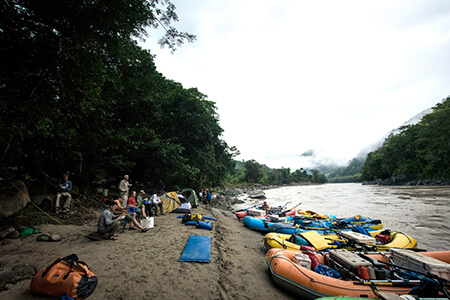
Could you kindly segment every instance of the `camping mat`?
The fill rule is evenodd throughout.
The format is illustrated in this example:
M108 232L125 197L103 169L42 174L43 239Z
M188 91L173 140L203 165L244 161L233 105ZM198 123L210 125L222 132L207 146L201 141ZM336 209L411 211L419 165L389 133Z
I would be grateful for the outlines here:
M184 262L210 262L211 244L211 236L191 235L188 240L186 244L180 259L179 261Z
M307 240L315 249L319 251L322 250L332 247L333 248L337 246L333 245L328 244L330 241L315 231L311 230L311 231L304 232L300 234L303 238Z

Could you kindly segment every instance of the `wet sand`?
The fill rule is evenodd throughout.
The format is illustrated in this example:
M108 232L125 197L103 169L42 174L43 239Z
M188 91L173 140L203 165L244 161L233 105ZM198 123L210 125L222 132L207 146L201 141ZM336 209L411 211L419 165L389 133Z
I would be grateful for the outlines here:
M265 261L262 239L263 235L244 227L243 223L227 215L224 211L203 207L199 207L192 212L215 217L213 230L209 231L182 224L177 214L170 213L164 216L155 217L155 227L144 233L134 230L118 231L119 237L118 241L92 241L85 236L96 229L97 219L93 219L88 225L82 226L44 225L35 227L45 233L62 235L62 242L38 242L35 235L12 240L5 240L0 247L2 253L0 263L2 267L28 263L36 266L39 270L48 265L57 258L76 253L80 259L88 264L91 270L98 278L98 286L89 299L216 299L294 299L294 297L275 286ZM184 247L190 235L200 235L211 236L211 263L188 262L179 262ZM30 280L25 280L18 283L11 289L0 294L0 299L50 299L47 297L34 295L29 293ZM98 210L97 217L102 212Z

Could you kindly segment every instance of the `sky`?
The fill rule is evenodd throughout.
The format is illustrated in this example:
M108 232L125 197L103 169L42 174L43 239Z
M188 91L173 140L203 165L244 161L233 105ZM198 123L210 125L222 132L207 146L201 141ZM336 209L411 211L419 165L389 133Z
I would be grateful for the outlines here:
M149 37L139 45L155 54L156 69L167 78L181 83L184 88L195 87L216 104L220 125L224 131L222 138L230 146L236 146L240 153L238 160L255 160L272 168L309 169L321 163L334 163L342 165L385 138L386 134L422 111L430 108L450 95L450 1L440 0L323 1L285 0L173 0L180 21L173 24L179 31L195 34L198 39L192 43L186 43L173 53L167 48L161 49L157 42L163 33L157 30L149 30Z

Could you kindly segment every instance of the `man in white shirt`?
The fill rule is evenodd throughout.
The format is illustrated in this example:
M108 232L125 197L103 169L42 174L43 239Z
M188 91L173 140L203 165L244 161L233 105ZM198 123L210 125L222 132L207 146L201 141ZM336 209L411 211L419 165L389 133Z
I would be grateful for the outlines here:
M152 212L152 208L156 209L155 210L155 216L158 216L158 206L160 209L161 215L165 215L164 211L163 210L163 204L160 199L161 194L162 193L158 191L157 193L152 195L149 200L149 210L151 214Z

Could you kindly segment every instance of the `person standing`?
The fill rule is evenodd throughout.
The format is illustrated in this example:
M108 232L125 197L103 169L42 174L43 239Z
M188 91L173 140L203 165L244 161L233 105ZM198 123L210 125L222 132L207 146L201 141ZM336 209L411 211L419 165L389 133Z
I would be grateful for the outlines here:
M212 191L211 193L208 189L207 192L207 204L211 205L212 195Z
M157 184L157 189L161 194L165 192L164 191L165 186L162 180L163 179L159 179L158 186Z
M128 198L129 188L133 185L129 183L129 175L125 175L123 180L120 182L119 187L120 196L122 197L122 207L126 207Z
M57 191L56 199L55 204L55 212L58 213L60 212L60 201L61 197L66 197L63 207L64 212L69 210L69 208L71 200L71 194L69 193L72 189L72 182L68 180L70 174L66 173L65 173L62 178L58 183L56 187Z

